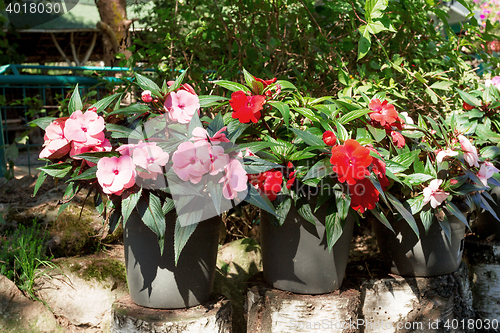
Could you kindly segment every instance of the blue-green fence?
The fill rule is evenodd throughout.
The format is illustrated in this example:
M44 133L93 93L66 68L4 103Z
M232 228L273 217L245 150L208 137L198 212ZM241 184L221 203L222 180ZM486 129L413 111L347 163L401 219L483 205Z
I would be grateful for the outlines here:
M10 145L14 144L20 153L19 157L14 160L15 165L27 167L30 175L34 172L34 168L42 164L37 159L43 143L43 132L37 128L30 135L26 141L16 142L16 137L30 128L28 123L36 117L43 116L44 112L36 114L30 111L35 106L23 102L13 106L13 101L25 101L36 96L35 102L44 104L40 107L49 113L51 109L57 109L59 100L65 98L74 88L78 83L81 96L87 95L90 90L98 92L93 98L100 99L110 93L107 88L110 82L116 85L123 83L122 79L110 75L109 73L127 72L130 68L112 67L76 67L54 66L19 65L0 66L0 91L4 97L0 102L0 177L6 176L8 157L16 157L11 153L16 151ZM155 72L151 69L135 69L140 71Z

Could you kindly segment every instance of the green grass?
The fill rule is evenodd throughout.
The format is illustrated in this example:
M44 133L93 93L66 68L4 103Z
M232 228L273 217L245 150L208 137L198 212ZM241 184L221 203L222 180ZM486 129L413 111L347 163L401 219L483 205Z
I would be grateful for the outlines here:
M48 237L48 233L41 230L35 219L31 227L20 226L12 232L5 234L0 243L0 261L2 264L0 268L0 273L16 283L17 286L33 299L37 299L34 294L35 279L38 277L45 274L40 268L42 267L57 268L52 262L48 261L45 252L44 245Z

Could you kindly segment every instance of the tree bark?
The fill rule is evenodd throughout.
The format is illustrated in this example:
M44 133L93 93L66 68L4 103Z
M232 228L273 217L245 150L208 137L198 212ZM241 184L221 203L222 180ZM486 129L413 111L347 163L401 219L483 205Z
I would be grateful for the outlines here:
M104 62L106 66L116 66L118 62L116 58L116 54L123 53L127 59L131 56L131 52L126 49L130 46L129 28L133 21L127 19L126 4L126 0L95 0L100 15L101 21L97 23L97 27L101 30L103 34Z

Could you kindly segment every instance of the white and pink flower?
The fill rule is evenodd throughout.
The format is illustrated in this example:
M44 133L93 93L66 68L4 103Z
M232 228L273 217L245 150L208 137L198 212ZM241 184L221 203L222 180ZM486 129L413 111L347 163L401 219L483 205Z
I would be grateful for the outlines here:
M151 95L151 91L150 90L146 90L142 92L141 97L142 101L146 103L150 103L154 100L153 99Z
M102 157L97 164L97 170L96 174L98 182L101 186L104 193L120 195L125 189L132 187L135 183L136 172L134 163L130 156L122 156L118 157Z
M442 163L445 157L450 157L457 156L458 154L458 152L448 148L449 149L444 150L440 150L436 151L436 160L438 163Z
M458 138L460 142L463 152L465 161L472 167L473 166L479 167L478 161L479 161L477 150L465 136L459 134Z
M440 189L441 184L443 183L443 179L433 179L430 183L423 191L424 200L423 203L426 204L430 201L432 209L440 205L445 200L446 200L450 193L444 191L444 190Z
M487 182L489 178L490 178L496 173L500 172L500 170L495 167L491 162L487 161L482 164L481 165L480 169L477 174L477 176L485 186L488 186Z

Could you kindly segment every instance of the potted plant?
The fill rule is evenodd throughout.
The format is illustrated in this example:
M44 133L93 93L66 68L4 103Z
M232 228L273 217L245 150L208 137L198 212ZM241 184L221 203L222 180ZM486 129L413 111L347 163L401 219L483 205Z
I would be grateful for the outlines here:
M244 200L272 211L248 183L246 168L242 163L240 149L234 144L241 131L235 128L228 130L221 116L199 118L200 107L211 104L211 97L198 96L189 84L182 84L184 74L170 82L164 82L161 88L148 78L135 74L136 84L143 89L140 102L121 109L119 102L123 94L116 94L105 98L90 106L82 106L77 86L68 104L69 113L68 117L36 119L36 124L45 130L45 142L40 157L48 163L42 168L34 190L35 194L47 177L67 178L67 187L61 202L60 213L83 187L88 190L88 196L93 196L96 209L102 214L111 232L121 223L123 227L128 287L133 301L142 306L156 308L180 308L193 306L204 302L209 298L214 276L220 228L220 214ZM253 170L263 171L259 158L251 161Z
M377 143L368 131L362 127L367 123L361 120L372 110L357 107L348 100L335 100L329 96L318 98L304 96L287 80L265 80L258 78L243 70L246 85L228 81L214 81L218 85L231 91L227 116L233 118L232 122L239 122L243 132L240 137L241 145L248 149L246 160L258 157L273 165L271 170L259 173L248 170L250 183L263 195L263 199L272 203L276 214L262 212L260 225L264 278L273 287L297 293L317 294L330 292L340 287L345 273L354 221L369 209L384 222L388 223L380 212L379 198L383 197L394 210L412 220L411 215L395 196L382 194L389 184L384 160L375 147Z
M482 156L493 160L490 163L498 164L495 160L500 154L500 149L498 145L500 142L500 136L498 133L500 129L500 118L497 113L500 109L500 76L496 76L483 82L477 80L473 81L470 88L466 90L458 90L458 92L463 109L467 111L457 116L457 124L461 130L476 138L476 142ZM477 207L474 213L475 217L471 224L472 231L481 238L490 240L499 239L500 235L500 224L494 216L482 207ZM488 201L498 217L500 213L499 205L500 195L500 187L493 187L490 192L492 199ZM495 173L493 177L498 176Z
M419 115L416 124L410 117L406 117L406 123L401 129L401 145L387 145L383 153L391 183L385 195L390 193L399 199L408 209L414 217L414 222L404 221L400 215L385 207L384 215L388 217L390 225L374 224L374 229L381 252L392 273L407 276L432 276L450 273L458 269L462 256L465 230L469 225L468 213L478 208L485 209L496 216L487 199L491 199L489 192L490 188L500 185L493 175L499 172L489 160L481 156L470 136L470 129L475 125L464 120L473 118L473 114L469 111L461 115L453 114L446 118L439 116L435 118Z

